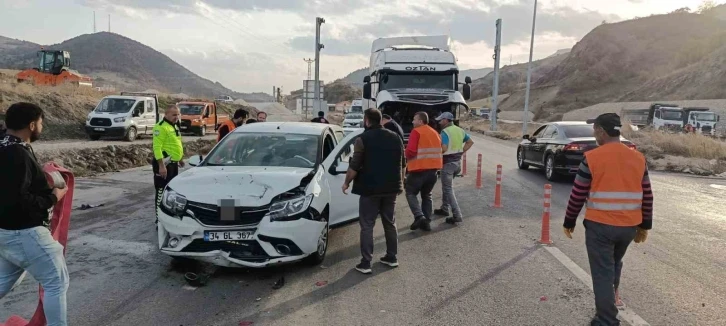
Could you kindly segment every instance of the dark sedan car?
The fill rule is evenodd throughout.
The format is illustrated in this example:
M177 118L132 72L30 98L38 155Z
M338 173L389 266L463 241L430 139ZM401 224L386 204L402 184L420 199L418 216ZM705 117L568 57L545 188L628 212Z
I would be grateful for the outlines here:
M523 135L523 141L519 144L517 153L518 167L522 169L527 169L531 166L544 169L547 180L553 181L564 175L573 175L577 173L579 165L586 151L596 148L597 144L593 132L593 125L585 122L571 121L550 122L537 129L533 135ZM635 150L636 146L631 142L621 136L622 143Z

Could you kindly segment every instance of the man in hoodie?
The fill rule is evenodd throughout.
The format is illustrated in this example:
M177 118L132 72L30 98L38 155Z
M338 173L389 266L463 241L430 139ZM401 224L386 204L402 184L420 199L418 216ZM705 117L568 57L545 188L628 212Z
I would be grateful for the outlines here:
M69 277L63 252L65 247L52 237L49 229L50 221L50 209L67 193L67 189L51 188L29 144L39 138L43 128L43 112L40 107L29 103L15 103L8 108L6 115L7 132L0 139L0 179L0 247L0 299L8 294L25 270L43 286L43 307L48 326L67 326L67 304L66 295L69 284Z

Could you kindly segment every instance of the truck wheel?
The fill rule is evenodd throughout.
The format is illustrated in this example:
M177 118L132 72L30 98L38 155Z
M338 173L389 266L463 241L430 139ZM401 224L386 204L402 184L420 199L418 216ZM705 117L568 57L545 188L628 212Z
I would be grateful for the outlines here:
M100 139L101 137L101 135L92 134L94 135L89 135L89 137L92 141L96 141Z
M126 135L125 140L129 142L133 142L136 139L137 135L137 131L135 127L130 127Z

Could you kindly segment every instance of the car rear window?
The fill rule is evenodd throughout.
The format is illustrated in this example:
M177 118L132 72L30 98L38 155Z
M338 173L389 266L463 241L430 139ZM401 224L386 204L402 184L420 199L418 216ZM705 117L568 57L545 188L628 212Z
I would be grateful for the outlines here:
M587 124L589 125L580 125L562 126L562 130L563 130L567 138L577 138L590 137L594 137L594 132L593 125Z

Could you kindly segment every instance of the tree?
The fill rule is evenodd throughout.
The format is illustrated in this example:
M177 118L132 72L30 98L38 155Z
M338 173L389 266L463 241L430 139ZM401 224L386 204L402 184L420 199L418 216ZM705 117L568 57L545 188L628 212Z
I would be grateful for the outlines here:
M717 4L712 0L705 0L699 5L697 13L702 14L703 14L709 11L717 6Z

